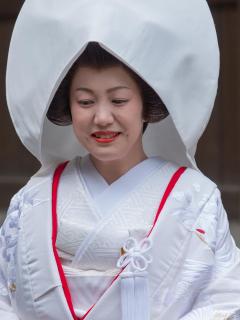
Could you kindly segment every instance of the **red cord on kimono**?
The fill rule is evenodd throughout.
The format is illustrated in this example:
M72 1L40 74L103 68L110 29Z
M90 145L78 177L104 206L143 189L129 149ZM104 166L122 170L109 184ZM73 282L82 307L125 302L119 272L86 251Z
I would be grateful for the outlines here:
M52 187L52 243L53 251L58 270L62 284L63 289L66 300L74 320L84 320L91 310L93 309L97 302L91 306L84 316L80 318L76 316L73 305L70 291L67 282L63 269L60 259L57 252L56 244L58 224L57 219L57 195L60 178L68 162L66 162L59 165L56 169L54 173ZM173 175L166 189L162 198L154 219L153 225L149 232L147 236L148 238L156 224L164 206L171 192L175 186L177 182L186 169L185 167L180 167ZM110 285L103 293L116 281L125 268L123 268L114 278Z

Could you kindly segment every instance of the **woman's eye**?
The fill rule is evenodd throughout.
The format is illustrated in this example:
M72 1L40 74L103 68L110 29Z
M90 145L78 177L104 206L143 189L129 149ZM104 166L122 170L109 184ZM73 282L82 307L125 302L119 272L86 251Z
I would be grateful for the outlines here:
M87 107L93 104L95 102L92 100L79 100L78 103L79 104L84 107Z
M115 99L111 101L114 102L112 103L119 105L127 103L129 101L126 99Z

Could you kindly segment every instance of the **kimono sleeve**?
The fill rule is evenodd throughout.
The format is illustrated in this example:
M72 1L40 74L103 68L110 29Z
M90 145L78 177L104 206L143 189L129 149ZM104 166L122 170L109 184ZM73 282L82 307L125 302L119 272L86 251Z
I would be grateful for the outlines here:
M227 216L222 204L219 190L216 190L207 203L208 208L203 214L201 213L198 227L202 228L206 225L208 218L205 216L201 216L207 214L212 215L211 219L212 223L210 229L210 236L207 240L207 243L211 248L214 254L215 260L210 280L204 289L199 294L192 308L192 311L185 315L181 320L228 320L240 319L240 250L237 248L229 230L229 225Z
M19 319L14 310L12 306L11 299L11 291L14 290L15 276L15 253L18 236L18 232L19 220L21 210L21 206L23 202L23 188L12 198L7 214L7 216L0 230L0 319L9 320L17 320Z

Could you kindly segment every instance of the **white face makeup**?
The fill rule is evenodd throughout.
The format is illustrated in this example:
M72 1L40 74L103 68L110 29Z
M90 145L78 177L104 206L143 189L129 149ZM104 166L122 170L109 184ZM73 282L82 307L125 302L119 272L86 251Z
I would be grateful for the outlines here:
M100 161L114 161L123 159L131 162L133 157L139 156L143 156L142 139L142 128L143 124L142 113L143 105L140 91L135 81L123 67L119 66L115 66L98 70L90 67L79 67L73 78L70 90L70 106L72 115L73 129L78 140L88 151L92 157Z

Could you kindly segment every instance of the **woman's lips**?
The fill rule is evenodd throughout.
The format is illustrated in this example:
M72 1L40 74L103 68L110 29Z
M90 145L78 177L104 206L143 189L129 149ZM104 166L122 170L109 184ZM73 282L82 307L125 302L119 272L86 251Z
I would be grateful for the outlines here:
M120 134L120 132L106 131L98 131L91 134L91 135L94 139L96 142L101 143L109 143L114 141Z

